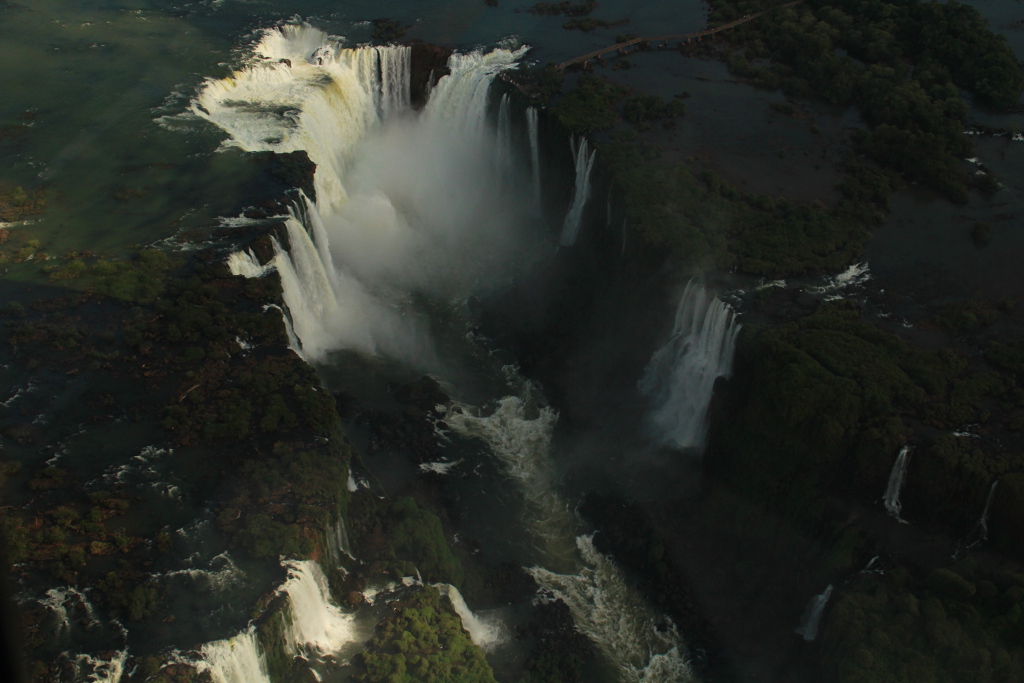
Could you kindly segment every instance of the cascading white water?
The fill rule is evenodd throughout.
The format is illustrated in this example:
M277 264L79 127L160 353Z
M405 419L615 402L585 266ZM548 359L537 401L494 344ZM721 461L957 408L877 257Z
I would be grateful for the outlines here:
M287 646L292 653L312 651L322 655L339 652L344 645L357 641L353 616L341 611L331 600L327 580L318 564L311 560L299 561L287 561L282 564L288 569L288 578L279 590L288 596L290 619L285 634Z
M232 252L227 259L227 264L232 275L239 275L248 278L259 278L275 269L273 264L261 265L256 257L251 250Z
M802 636L805 641L810 642L815 641L825 609L833 591L833 587L831 584L821 593L811 598L806 607L802 617L800 626L795 631L795 633Z
M501 136L487 130L488 89L496 74L515 65L527 48L452 55L448 73L434 87L424 111L418 114L410 107L411 50L404 46L346 49L317 28L291 25L263 32L248 66L225 79L206 81L192 105L193 113L230 133L225 145L280 152L305 149L317 166L315 175L316 203L301 196L284 226L289 244L278 242L274 264L282 279L288 320L298 342L292 345L306 360L319 361L336 348L390 355L425 369L438 364L419 315L410 310L409 293L422 290L449 300L486 278L502 278L518 256L525 223L516 187L495 175L494 156L511 143L510 125ZM233 272L251 277L265 272L250 255L239 253L228 258Z
M540 567L530 568L530 573L545 592L564 601L570 608L577 628L596 642L604 654L617 666L624 681L631 683L670 683L692 681L693 676L681 638L673 624L658 630L656 616L648 608L641 595L630 587L622 573L614 563L595 549L590 536L579 536L577 543L584 565L576 574L558 574Z
M911 448L905 445L900 451L890 473L886 490L883 499L884 505L889 514L898 520L903 521L900 516L902 506L899 497L903 486L908 465Z
M545 567L538 566L528 570L547 593L563 599L570 609L577 626L594 640L606 658L631 682L668 683L693 680L686 658L686 646L674 628L658 630L657 617L647 606L642 596L626 582L625 578L610 559L600 554L587 536L576 537L575 525L564 501L558 494L551 459L551 438L557 416L550 408L540 407L538 391L531 383L515 375L512 368L506 368L511 384L517 388L519 394L502 398L489 416L465 405L452 406L443 420L455 434L484 441L502 465L507 475L520 486L525 498L527 521L539 541Z
M480 618L470 610L458 589L450 584L435 584L442 594L448 598L462 622L463 627L469 635L474 644L487 651L493 648L507 639L507 634L501 622L494 619Z
M728 377L731 373L736 338L741 327L732 308L710 293L700 283L689 281L677 309L673 330L669 341L654 353L637 386L651 402L648 420L656 440L676 448L701 448L705 438L707 413L717 377Z
M569 139L575 162L575 182L573 196L565 218L560 239L561 246L572 246L577 239L582 220L583 212L591 191L590 176L596 155L596 151L590 152L588 143L586 138L574 138Z
M531 172L534 201L539 210L542 205L540 160L539 139L539 117L536 107L528 107L526 111L528 135L530 148Z
M190 663L202 670L209 671L215 683L271 683L264 656L260 649L255 630L251 628L233 638L206 643L200 650L202 660Z
M408 73L409 49L398 47L373 47L344 49L323 32L306 25L286 25L262 32L249 65L227 78L207 80L193 104L192 112L224 129L231 135L224 143L250 151L287 152L305 150L318 167L314 181L319 205L328 209L340 206L346 198L342 178L353 148L371 125L380 121L384 101L381 76L393 77L395 70ZM387 94L387 108L408 103L408 93L398 92L409 83L404 75L398 83L392 80L384 88Z
M124 676L128 653L127 649L115 653L110 659L97 658L84 654L77 655L75 659L75 667L78 675L82 677L88 676L89 683L119 683Z

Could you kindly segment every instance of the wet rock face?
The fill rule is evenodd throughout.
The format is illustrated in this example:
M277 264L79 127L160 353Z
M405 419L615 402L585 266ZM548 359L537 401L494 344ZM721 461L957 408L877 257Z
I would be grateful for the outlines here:
M443 76L450 72L447 65L452 49L430 44L419 43L412 46L411 63L411 104L416 110L421 109L425 106L430 87L434 84Z

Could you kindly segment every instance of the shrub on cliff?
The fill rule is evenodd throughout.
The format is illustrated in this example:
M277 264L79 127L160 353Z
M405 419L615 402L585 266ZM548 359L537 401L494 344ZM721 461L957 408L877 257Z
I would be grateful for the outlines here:
M426 586L416 589L411 595L392 604L392 610L378 626L375 634L364 650L354 661L359 670L352 678L358 683L495 683L494 675L480 649L473 644L449 602L441 598L439 590Z

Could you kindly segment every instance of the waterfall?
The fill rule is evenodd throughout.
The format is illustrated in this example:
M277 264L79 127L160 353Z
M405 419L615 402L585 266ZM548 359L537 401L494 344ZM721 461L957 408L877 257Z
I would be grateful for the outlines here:
M393 46L344 49L324 32L306 25L287 25L264 31L247 65L226 78L206 80L192 104L192 114L213 123L230 134L224 146L236 146L248 151L290 152L304 149L317 166L314 182L321 209L340 208L347 196L341 179L353 149L369 127L403 107L408 109L411 48Z
M632 589L622 573L609 558L605 557L594 548L591 536L580 536L576 541L585 566L576 574L558 574L536 566L529 570L544 592L565 602L569 607L577 628L593 640L607 657L617 665L623 680L629 683L679 683L695 680L686 658L685 648L675 626L668 622L668 628L657 628L658 619L649 609L641 595Z
M528 134L530 148L531 168L533 187L534 201L539 210L542 205L540 160L539 141L539 120L538 113L535 107L528 107L526 111Z
M815 596L810 599L806 607L802 616L800 625L795 631L795 633L802 636L805 641L810 642L816 639L820 624L824 611L833 591L833 587L830 583L822 593Z
M344 555L353 560L357 560L352 551L349 538L343 516L339 516L338 521L334 528L328 531L327 536L328 549L332 559L336 565L340 564L341 556Z
M689 281L677 309L673 330L669 341L653 354L638 384L639 391L649 398L651 406L648 421L658 441L675 448L702 448L706 432L706 418L716 378L730 376L736 337L741 327L731 307L709 293L697 282Z
M273 264L261 265L252 251L248 250L234 252L229 255L226 263L232 275L239 275L249 278L257 278L261 277L274 269Z
M517 50L496 49L488 53L477 51L465 54L457 53L452 54L448 63L450 73L440 79L433 89L425 108L425 115L434 121L443 120L470 139L483 136L486 124L487 99L491 83L497 74L514 66L529 48L524 47Z
M290 652L314 651L322 655L338 652L344 645L355 641L354 617L345 613L332 603L327 580L318 564L312 560L298 561L293 560L282 563L288 570L288 578L279 590L288 596L290 619L285 635Z
M900 516L901 510L901 504L899 498L901 490L903 486L908 465L911 448L905 445L899 452L890 474L883 500L885 507L889 514L899 521L903 521Z
M271 683L263 654L260 650L255 630L251 628L233 638L206 643L200 650L202 662L190 662L203 670L209 671L215 683Z
M498 167L498 178L504 181L512 167L513 157L510 105L510 95L505 92L500 100L497 127L497 138L498 144L496 158L496 163Z
M585 206L590 194L590 175L596 155L596 150L590 153L587 138L579 138L579 143L574 136L569 142L575 159L575 184L572 199L563 226L560 242L561 246L572 246L576 241L580 227Z
M510 183L494 182L494 155L508 160L511 146L510 103L506 98L499 113L499 135L486 135L488 91L496 74L515 65L528 48L451 55L450 72L435 85L424 111L418 114L410 106L411 48L399 46L348 48L308 25L290 25L263 31L246 65L227 78L206 80L191 105L192 115L216 124L229 135L223 144L251 151L306 151L317 167L314 179L316 202L300 195L282 226L289 239L275 242L275 261L263 268L249 251L229 255L227 264L233 273L255 278L275 267L281 277L292 346L306 361L319 362L336 349L393 356L425 369L437 364L431 342L418 314L410 315L410 291L433 291L449 300L485 277L503 278L502 265L513 267L517 252L513 241L525 228L514 211L500 209L523 204L509 200ZM477 168L484 158L491 168Z
M980 530L980 536L979 541L983 540L987 540L988 534L988 522L997 485L999 481L998 479L992 483L984 507L976 528Z
M482 619L472 612L466 604L459 590L450 584L435 584L434 586L440 590L443 596L447 596L462 622L463 627L469 634L472 642L486 651L505 641L507 635L501 623L496 620Z

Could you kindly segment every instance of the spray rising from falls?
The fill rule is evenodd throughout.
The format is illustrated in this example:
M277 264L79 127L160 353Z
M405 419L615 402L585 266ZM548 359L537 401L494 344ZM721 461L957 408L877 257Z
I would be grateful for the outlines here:
M572 246L577 239L583 216L583 212L591 191L590 177L597 151L590 152L586 138L580 138L578 142L575 137L570 139L570 144L575 160L575 182L573 196L565 218L560 240L561 246Z
M901 510L900 493L904 484L911 448L905 445L899 453L891 471L883 500L886 509L895 519L903 521L900 516Z
M225 79L206 81L191 108L194 114L219 126L231 136L224 144L255 151L306 151L317 166L315 176L316 202L301 196L279 231L274 266L281 276L288 317L298 342L296 350L309 361L319 361L336 348L389 355L426 369L437 363L421 316L411 308L410 292L421 292L449 301L482 283L507 277L524 250L527 211L518 184L512 181L510 112L507 99L499 112L499 132L487 124L488 91L496 74L515 65L527 48L451 55L448 74L435 85L423 112L410 108L411 49L397 46L347 49L317 30L303 24L264 31L248 66ZM230 256L231 272L257 277L267 271L249 253ZM500 173L494 160L502 160Z
M657 440L676 448L700 448L704 443L707 413L717 377L728 377L731 373L735 342L740 326L732 309L692 280L686 287L678 307L672 334L668 342L654 353L638 385L639 390L650 400L652 408L648 419Z
M632 588L612 561L597 551L588 536L575 537L575 524L557 490L551 457L551 436L558 416L549 408L540 406L540 395L530 382L512 376L511 383L519 388L519 395L504 397L489 416L467 406L454 406L443 420L456 434L484 441L502 465L507 475L518 484L525 498L527 519L540 542L544 566L533 567L530 571L547 595L562 599L569 607L577 626L596 642L604 656L613 663L627 682L673 683L693 680L686 658L686 647L675 628L664 619L659 630L659 617L649 609L640 593Z

